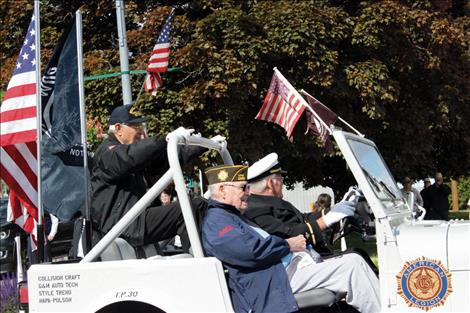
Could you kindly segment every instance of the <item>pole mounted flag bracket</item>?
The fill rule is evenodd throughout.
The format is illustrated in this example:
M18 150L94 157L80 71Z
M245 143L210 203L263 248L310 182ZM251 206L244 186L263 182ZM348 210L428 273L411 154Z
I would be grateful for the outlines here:
M92 76L88 76L84 77L85 82L86 81L90 81L100 79L104 79L114 77L116 77L128 74L135 75L140 75L147 74L147 70L129 70L131 71L126 71L111 73L99 75ZM183 72L183 70L179 67L171 67L173 68L168 68L168 72Z

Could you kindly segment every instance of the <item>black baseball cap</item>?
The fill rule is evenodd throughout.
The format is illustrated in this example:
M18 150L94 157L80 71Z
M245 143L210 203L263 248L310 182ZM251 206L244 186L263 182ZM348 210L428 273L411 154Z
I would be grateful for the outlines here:
M144 116L139 116L135 115L131 112L132 106L133 105L123 105L115 108L112 112L110 116L109 123L111 125L113 125L117 123L142 123L147 121L147 118Z

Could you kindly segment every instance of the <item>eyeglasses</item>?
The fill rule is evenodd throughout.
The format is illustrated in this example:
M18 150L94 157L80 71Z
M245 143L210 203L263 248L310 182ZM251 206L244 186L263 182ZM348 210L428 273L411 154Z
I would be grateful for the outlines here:
M224 186L229 186L237 188L243 191L244 192L250 188L249 184L247 184L240 186L235 185L231 184L224 184Z
M270 178L273 180L279 180L282 184L284 179L282 176L281 176L277 176Z

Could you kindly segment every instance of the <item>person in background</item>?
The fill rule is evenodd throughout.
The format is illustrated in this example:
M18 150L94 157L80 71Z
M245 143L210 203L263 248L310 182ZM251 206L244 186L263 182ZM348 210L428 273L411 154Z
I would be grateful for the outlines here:
M332 200L330 195L325 193L321 193L318 197L312 209L312 213L319 213L323 216L324 214L328 213L331 207L331 204Z
M427 211L425 219L432 220L448 220L449 204L449 200L448 198L451 193L451 189L448 185L444 184L444 179L442 173L436 171L435 178L435 183L426 189L427 190L426 194L427 202L425 208Z
M430 185L431 187L431 182L430 178L426 177L427 178L424 178L423 182L424 186L423 189L427 189Z
M166 205L170 204L173 200L173 189L171 188L167 188L161 192L160 197L160 201L162 205Z
M416 188L412 187L412 181L409 177L405 177L402 182L403 186L404 187L400 190L404 198L405 198L410 205L412 209L413 216L417 216L417 213L418 215L420 211L418 207L419 206L423 207L423 200L420 193L419 192ZM411 198L411 193L413 196L413 203L409 203L409 201Z
M378 278L360 256L352 254L317 262L306 248L306 240L302 234L286 238L271 235L243 216L249 209L247 204L249 189L247 182L247 167L242 165L222 165L205 170L211 195L207 216L203 221L202 234L203 246L207 255L217 257L228 271L228 283L235 312L293 312L299 310L293 294L318 288L324 288L339 294L346 294L346 302L361 312L380 312L380 307ZM349 204L341 203L344 207Z
M162 206L163 205L169 205L171 202L176 201L174 196L174 185L170 184L167 188L162 191L159 197ZM175 237L170 239L164 240L159 242L160 247L162 250L166 249L170 249L171 245L178 248L182 247L180 235L176 235Z
M423 188L420 193L421 196L423 200L423 207L426 208L429 206L428 202L429 202L427 194L429 191L429 187L431 186L431 182L430 178L427 177L423 179Z

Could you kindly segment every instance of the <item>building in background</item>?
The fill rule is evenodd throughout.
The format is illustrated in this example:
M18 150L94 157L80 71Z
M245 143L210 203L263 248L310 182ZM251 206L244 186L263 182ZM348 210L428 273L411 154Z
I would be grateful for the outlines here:
M328 187L320 186L316 186L305 190L302 183L296 183L293 190L289 190L283 185L283 199L293 204L296 208L302 212L311 212L311 208L313 204L317 199L320 194L325 193L330 195L332 199L332 206L335 202L334 195L332 188Z

